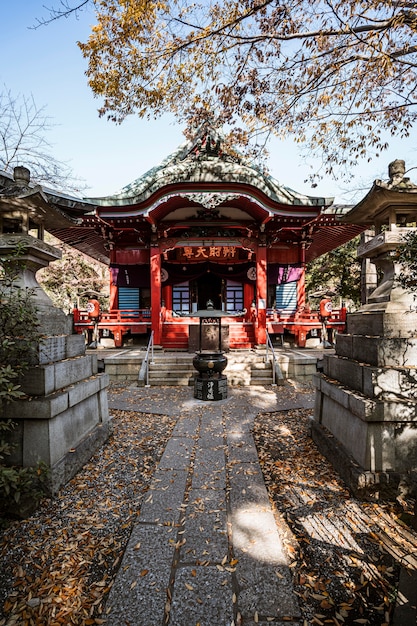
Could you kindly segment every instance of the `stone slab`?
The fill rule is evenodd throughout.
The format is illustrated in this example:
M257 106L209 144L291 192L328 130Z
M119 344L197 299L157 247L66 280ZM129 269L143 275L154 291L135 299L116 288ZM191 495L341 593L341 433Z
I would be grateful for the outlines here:
M79 356L83 356L85 353L85 340L83 335L73 334L63 335L65 334L58 334L58 335L42 338L39 347L36 358L37 364L43 365Z
M358 362L332 355L323 355L323 371L325 375L334 380L338 381L342 384L347 385L352 389L361 392L363 391L363 367Z
M178 525L184 514L183 502L188 472L187 470L163 470L159 469L156 474L152 482L150 489L146 495L140 511L140 523L159 523L173 526Z
M77 442L77 447L69 450L50 470L50 488L52 495L57 495L62 486L65 485L106 441L110 434L111 430L111 420L106 420L96 425L82 440Z
M355 405L355 401L362 404L362 409L366 408L367 399L356 396L348 390L339 390L352 397L347 407L338 403L334 393L327 396L326 392L330 387L322 386L314 418L334 436L338 441L342 442L347 451L364 471L408 471L417 468L417 418L415 405L407 411L407 405L403 406L404 411L400 410L398 402L379 406L384 419L371 419L376 415L367 415L365 420L360 410ZM393 415L389 414L389 408L398 413L400 420L393 420ZM408 422L407 415L412 412L414 416L414 421Z
M251 506L260 506L266 508L270 506L268 494L265 485L260 467L258 462L248 463L243 464L238 461L229 463L230 485L230 502L233 510L246 509Z
M394 401L413 401L417 400L417 370L414 368L379 368L363 367L363 392L366 396L384 399Z
M162 624L167 600L167 591L171 578L171 569L173 557L173 540L172 529L159 525L137 524L133 530L120 567L119 573L109 595L107 605L106 626L117 626L128 623L138 626L150 626L150 615L156 624Z
M326 429L321 426L318 422L312 421L311 426L312 439L316 444L321 453L331 462L334 468L355 496L362 498L366 498L371 495L391 499L395 499L398 494L398 486L401 476L399 473L389 472L381 472L365 470L355 461L342 444Z
M403 338L401 337L393 337L389 338L376 336L348 335L344 335L338 334L336 340L336 354L356 361L378 367L413 367L417 366L417 339L412 337Z
M40 343L38 353L38 360L39 364L44 364L53 363L67 358L66 343L66 336L62 334L55 336L43 338Z
M210 429L201 428L199 434L198 444L200 448L206 448L210 449L224 447L225 443L222 423L219 428L214 430L214 432L210 432Z
M161 469L187 469L189 465L194 444L194 440L189 437L174 437L169 440L159 464Z
M103 407L100 403L100 395L107 393L103 391L98 394L89 397L77 406L72 407L52 418L42 419L23 419L17 420L16 436L18 437L18 447L9 458L11 463L27 466L32 466L41 461L52 467L61 461L70 451L74 451L87 436L98 426L104 426L109 420L108 413L103 412Z
M343 385L366 396L371 399L394 400L417 400L417 369L408 367L375 367L342 357L334 355L325 355L323 359L323 371L325 375Z
M85 340L84 335L73 334L66 336L66 358L71 358L84 355L86 350Z
M221 564L224 559L228 557L228 551L227 520L225 494L225 490L216 490L192 489L189 494L182 537L186 541L180 552L180 562L199 564L200 563Z
M12 403L7 406L7 411L6 416L11 419L16 420L47 420L55 417L68 409L68 391L53 393L46 397L42 397L34 398L29 402L25 400L19 400Z
M199 416L195 415L188 415L184 416L180 416L174 428L172 435L174 437L189 437L191 438L195 436L198 430L200 421Z
M91 395L97 394L100 390L100 379L97 377L93 377L88 380L81 381L76 385L71 386L68 390L68 402L70 407L74 406L81 402Z
M95 374L97 374L97 359L95 355L90 354L66 360L55 364L55 387L57 390L86 379Z
M373 336L389 338L412 338L417 336L417 313L410 311L401 312L403 311L390 312L374 310L376 311L360 311L347 314L347 326L346 330L348 334L364 336Z
M198 447L194 463L192 477L192 487L195 489L203 488L204 489L226 489L226 483L225 456L224 446L222 445L217 448Z
M243 463L258 462L258 456L255 444L251 433L243 433L229 432L227 436L227 440L229 452L229 459L232 463L236 461Z
M272 623L283 619L287 624L301 618L299 606L293 591L292 583L287 565L274 564L253 560L238 552L235 557L240 559L235 571L239 588L238 601L239 610L242 615L244 624L257 614L274 619Z
M233 622L233 597L232 574L224 569L220 570L213 566L203 567L180 567L176 574L174 592L171 604L169 626L190 626L196 624L203 626L230 626Z
M43 396L51 394L56 391L55 384L55 368L53 364L43 365L30 368L21 378L21 388L24 393L28 395Z
M100 423L98 398L96 394L87 398L75 406L69 408L65 411L60 413L52 419L42 421L43 428L40 428L39 420L25 420L24 427L25 431L24 440L24 453L25 465L34 465L39 460L44 460L48 465L53 466L71 449L75 449L79 442ZM48 458L36 459L48 444ZM48 434L45 442L45 430Z

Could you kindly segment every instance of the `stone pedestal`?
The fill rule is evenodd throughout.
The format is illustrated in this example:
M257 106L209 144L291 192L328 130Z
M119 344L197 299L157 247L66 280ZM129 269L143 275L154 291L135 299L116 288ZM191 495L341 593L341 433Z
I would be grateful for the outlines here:
M219 401L227 398L227 378L224 374L217 377L196 376L194 380L194 398L206 401Z
M410 312L402 315L398 313L395 321L390 315L362 313L355 314L348 320L347 335L337 335L335 355L323 355L323 373L314 376L316 390L315 412L312 427L313 439L330 459L349 486L358 493L395 489L400 479L417 469L417 314Z
M74 475L108 437L110 424L107 397L108 374L97 374L97 355L85 354L84 337L77 335L64 335L44 338L39 346L38 363L28 370L22 380L22 390L31 398L19 400L5 406L1 412L1 417L11 419L18 424L13 433L14 443L18 445L8 462L24 467L34 466L42 460L50 469L50 489L53 494Z

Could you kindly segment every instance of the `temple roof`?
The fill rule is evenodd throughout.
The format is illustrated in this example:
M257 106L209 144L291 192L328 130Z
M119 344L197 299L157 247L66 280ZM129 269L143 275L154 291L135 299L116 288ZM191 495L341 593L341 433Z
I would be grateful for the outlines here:
M253 187L263 193L274 203L295 206L330 206L333 202L333 198L327 198L307 196L279 184L273 177L247 161L233 149L228 148L222 133L213 127L205 125L192 138L181 145L158 165L151 169L117 193L109 196L88 198L88 200L100 206L124 206L142 204L159 191L174 184L193 183L198 185L213 184L226 186L238 184Z
M224 229L239 229L239 224L253 232L260 228L272 243L293 243L308 242L306 257L308 261L343 244L365 228L339 222L351 207L333 205L333 198L306 196L282 185L262 169L253 165L228 145L220 131L206 125L196 133L192 140L187 141L159 164L113 195L81 198L30 183L27 193L42 193L46 229L64 242L100 261L109 263L111 248L115 245L144 246L159 227L165 232L174 232L188 222L201 229L198 220L215 220ZM6 201L14 191L14 179L10 174L0 171L0 197Z

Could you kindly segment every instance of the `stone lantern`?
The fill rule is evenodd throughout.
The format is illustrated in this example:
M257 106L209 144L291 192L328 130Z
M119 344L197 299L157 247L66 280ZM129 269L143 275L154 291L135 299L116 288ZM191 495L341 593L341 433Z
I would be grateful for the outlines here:
M13 435L17 445L8 460L11 464L25 467L34 466L41 461L49 467L50 492L54 493L75 474L105 440L109 432L109 417L107 399L108 374L98 374L96 355L86 354L84 336L72 333L72 318L55 306L36 280L36 272L62 256L59 250L43 241L44 229L74 226L74 220L53 206L40 186L30 185L30 171L23 167L16 167L13 180L0 190L0 257L8 259L14 270L12 288L30 289L37 313L40 337L31 366L19 380L20 388L27 397L0 406L0 418L13 420L17 425Z
M14 182L3 190L0 195L0 256L14 260L16 269L15 286L31 289L38 313L39 327L40 333L48 335L65 332L70 333L72 326L72 320L53 305L51 300L36 281L36 272L62 257L61 251L43 241L45 221L49 217L62 219L48 203L45 195L40 186L30 186L30 172L27 168L19 166L14 169ZM15 257L17 249L20 255Z
M383 492L393 493L400 481L410 478L417 470L417 317L415 296L401 287L396 278L401 270L396 257L396 250L403 241L404 234L414 229L417 218L417 187L406 178L404 161L398 160L389 165L389 182L376 181L368 194L343 218L344 222L374 227L374 235L358 247L358 256L375 264L382 274L380 282L357 312L348 314L346 334L337 334L335 355L324 355L323 373L315 376L316 402L312 433L317 445L332 461L346 482L358 493Z

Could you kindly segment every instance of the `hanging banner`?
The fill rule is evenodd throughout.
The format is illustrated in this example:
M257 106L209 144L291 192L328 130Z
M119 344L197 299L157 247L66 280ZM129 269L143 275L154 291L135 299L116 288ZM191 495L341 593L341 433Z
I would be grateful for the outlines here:
M111 279L112 285L116 285L119 287L134 287L145 288L150 287L150 275L149 264L144 264L140 265L114 265L110 267Z
M304 269L301 264L289 264L285 265L275 264L268 264L268 284L275 285L293 282L298 281L301 277L303 275Z

